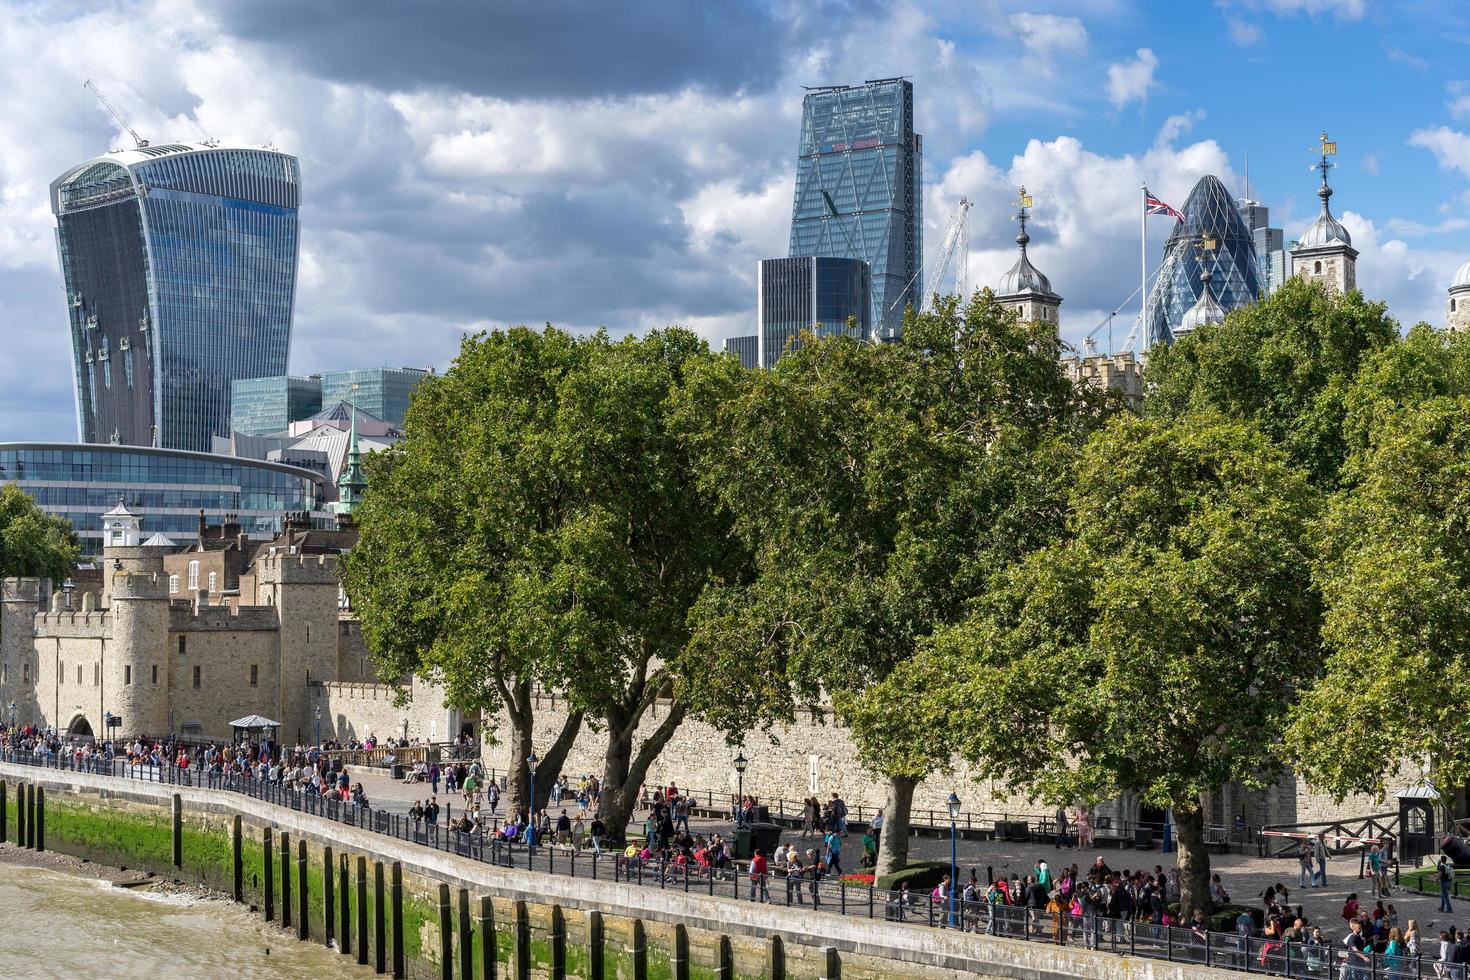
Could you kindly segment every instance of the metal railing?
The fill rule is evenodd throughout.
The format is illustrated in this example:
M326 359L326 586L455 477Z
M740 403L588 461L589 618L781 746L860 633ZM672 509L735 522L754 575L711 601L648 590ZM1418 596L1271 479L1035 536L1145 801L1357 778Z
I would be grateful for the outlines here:
M7 762L62 771L88 772L110 777L231 792L495 866L600 880L740 901L760 901L830 913L962 931L1022 941L1077 945L1103 952L1286 976L1327 980L1467 980L1464 966L1438 963L1431 958L1357 953L1336 942L1315 945L1096 915L1079 916L1012 905L937 900L928 892L882 890L824 875L770 873L757 878L739 866L707 868L697 864L655 861L556 844L530 846L482 832L469 833L404 815L335 800L240 775L111 760L85 760L78 766L72 754L5 752L0 757Z

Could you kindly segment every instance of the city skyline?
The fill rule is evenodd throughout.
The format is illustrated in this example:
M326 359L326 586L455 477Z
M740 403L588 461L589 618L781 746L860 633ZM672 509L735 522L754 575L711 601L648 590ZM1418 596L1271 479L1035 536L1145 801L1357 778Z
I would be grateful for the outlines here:
M385 5L367 4L349 32L325 14L294 23L265 2L243 10L194 0L82 12L59 6L8 2L0 46L12 55L0 74L17 107L0 131L11 150L0 166L0 303L12 355L0 361L0 436L15 439L73 439L71 359L44 184L74 163L131 143L80 85L93 76L148 139L273 144L301 158L307 195L291 374L342 364L341 347L354 344L353 364L448 363L462 331L525 322L622 331L685 322L713 340L754 332L755 261L785 253L795 181L791 150L805 85L861 84L863 79L908 75L915 85L915 129L924 134L924 236L931 261L959 195L972 199L970 283L991 286L1015 259L1009 202L1022 182L1039 202L1030 251L1068 303L1062 333L1074 343L1137 285L1137 187L1142 181L1176 208L1199 177L1214 173L1239 198L1250 153L1250 196L1266 205L1289 243L1316 213L1310 148L1322 128L1341 142L1333 210L1353 233L1362 288L1407 324L1443 321L1446 287L1470 251L1470 224L1462 216L1470 170L1469 97L1454 67L1470 29L1454 4L1242 0L1184 12L1156 2L1001 3L977 13L950 4L729 6L717 17L670 3L638 4L621 25L568 32L530 11L518 12L520 36L591 53L571 72L501 51L488 13L443 2L421 28ZM463 16L462 42L430 29L438 19ZM1150 223L1150 254L1160 255L1168 222ZM1126 335L1134 311L1124 308L1114 334Z

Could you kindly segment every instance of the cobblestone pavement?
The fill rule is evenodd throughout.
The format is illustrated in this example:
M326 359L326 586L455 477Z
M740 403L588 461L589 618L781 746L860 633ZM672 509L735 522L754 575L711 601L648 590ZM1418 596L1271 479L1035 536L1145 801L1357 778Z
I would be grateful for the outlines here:
M1358 876L1360 865L1358 854L1342 854L1329 861L1327 887L1299 888L1296 859L1258 857L1253 854L1214 854L1210 861L1233 901L1256 906L1267 885L1282 884L1289 888L1291 904L1300 904L1310 923L1321 926L1329 937L1340 941L1348 930L1339 913L1349 893L1356 893L1361 904L1372 909L1371 882ZM960 840L957 847L962 881L972 868L983 882L989 867L995 875L1028 874L1038 860L1046 860L1054 870L1076 863L1085 870L1101 855L1113 870L1151 870L1158 864L1169 870L1175 866L1176 854L1158 851L1109 848L1057 849L1054 845ZM1461 928L1470 927L1470 898L1456 900L1454 915L1437 913L1438 896L1393 888L1384 903L1396 906L1401 926L1415 917L1427 939L1435 939L1439 930L1451 924ZM353 781L361 780L373 806L405 813L415 800L427 799L431 788L422 784L406 785L371 770L357 769L351 773ZM946 861L951 856L948 836L911 838L910 859ZM734 828L730 821L693 819L690 824L695 833L731 835ZM850 835L843 852L845 870L855 871L861 848L861 830ZM456 813L463 804L462 796L439 793L440 804L452 804ZM800 831L785 830L781 841L801 843ZM635 814L629 828L640 834L644 811ZM574 801L568 808L569 815L577 815Z

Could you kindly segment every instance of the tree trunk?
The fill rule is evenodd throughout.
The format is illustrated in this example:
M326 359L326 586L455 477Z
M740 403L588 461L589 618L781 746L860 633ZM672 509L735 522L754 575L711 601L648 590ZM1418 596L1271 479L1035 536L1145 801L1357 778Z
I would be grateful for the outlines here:
M559 774L572 743L580 728L583 717L581 712L569 712L561 731L551 745L543 747L545 755L538 760L535 804L529 802L529 773L525 761L534 751L534 726L535 710L529 684L516 684L511 691L513 703L505 705L509 727L511 752L507 771L506 812L520 817L542 807L549 794L550 780Z
M686 709L676 700L667 705L668 712L660 723L639 746L636 755L633 750L633 740L642 712L636 717L623 705L614 706L605 711L604 719L607 729L607 743L598 812L611 838L622 840L637 803L639 791L651 766L685 717Z
M551 744L544 746L544 754L538 764L535 797L535 804L538 810L544 808L549 800L552 781L562 774L568 754L580 730L584 715L580 710L568 713L561 730Z
M910 842L910 823L912 800L917 780L909 777L890 776L888 794L883 810L883 824L879 837L877 862L875 873L880 876L894 873L907 867Z
M1178 852L1177 865L1179 873L1180 895L1180 920L1188 922L1195 908L1202 908L1207 916L1213 911L1209 890L1211 873L1210 860L1205 841L1203 809L1197 805L1186 808L1178 806L1174 808L1174 827Z

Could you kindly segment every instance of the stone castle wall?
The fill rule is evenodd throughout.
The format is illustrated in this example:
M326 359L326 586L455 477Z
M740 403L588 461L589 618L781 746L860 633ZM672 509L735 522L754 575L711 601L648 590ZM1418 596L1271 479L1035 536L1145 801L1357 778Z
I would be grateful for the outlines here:
M411 740L441 742L451 740L459 731L459 713L445 707L443 689L416 678L407 688L408 698L401 707L396 702L399 689L392 685L368 682L334 681L311 685L310 694L313 710L320 706L322 738L345 742L352 737L362 740L375 735L379 741L406 736Z

